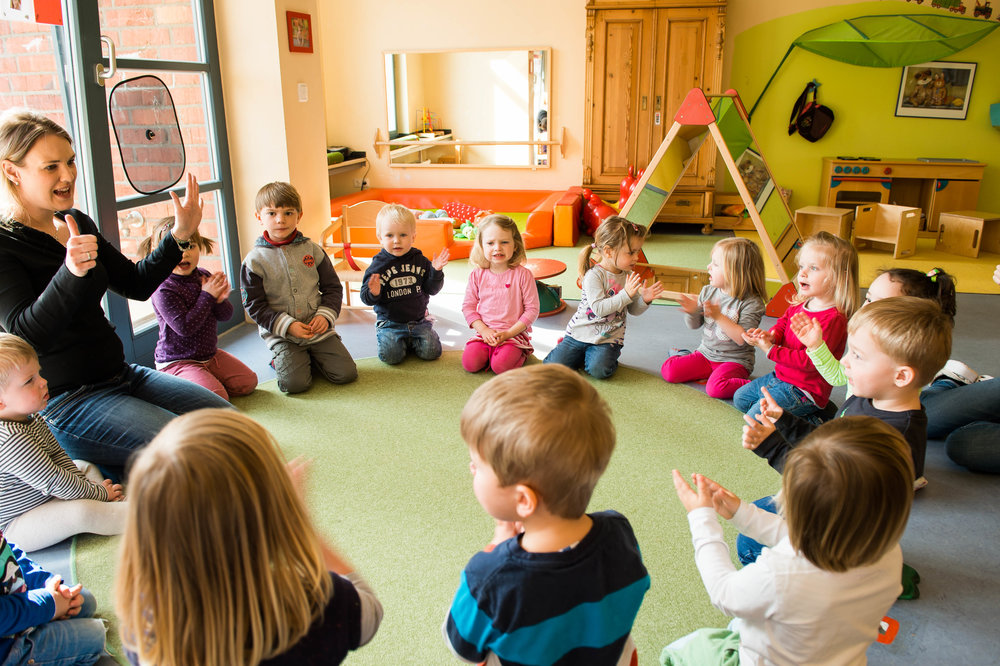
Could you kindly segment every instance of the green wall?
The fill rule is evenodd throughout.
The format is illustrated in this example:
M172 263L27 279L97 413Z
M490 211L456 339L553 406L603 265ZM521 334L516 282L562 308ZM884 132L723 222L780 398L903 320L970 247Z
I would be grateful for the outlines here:
M842 63L794 48L752 117L752 128L779 185L793 190L792 209L819 203L821 158L838 155L912 159L919 157L951 157L977 160L987 164L977 209L1000 213L1000 129L990 126L989 105L1000 102L1000 28L976 44L946 60L978 63L966 120L895 117L895 111L902 68L867 68ZM807 11L760 24L735 36L733 66L729 86L737 90L749 111L791 42L804 32L842 19L868 15L938 13L942 10L894 2L869 2ZM820 82L819 101L832 109L837 117L828 133L814 144L796 134L788 137L787 128L791 108L807 82L814 78Z

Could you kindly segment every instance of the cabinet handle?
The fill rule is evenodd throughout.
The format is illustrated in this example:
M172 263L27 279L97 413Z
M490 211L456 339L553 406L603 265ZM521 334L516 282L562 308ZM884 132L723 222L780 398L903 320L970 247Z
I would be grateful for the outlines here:
M647 108L647 96L642 96L641 99L641 110L645 111Z
M656 103L655 108L656 112L661 110L662 100L662 96L658 95L656 97Z
M678 200L674 203L678 207L687 207L691 206L691 201L687 200Z

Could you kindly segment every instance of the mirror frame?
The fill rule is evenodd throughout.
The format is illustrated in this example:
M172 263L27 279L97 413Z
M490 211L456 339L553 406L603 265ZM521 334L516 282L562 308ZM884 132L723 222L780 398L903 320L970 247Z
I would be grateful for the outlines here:
M564 149L563 140L555 141L549 140L553 133L552 86L551 82L553 66L551 47L537 46L520 47L425 49L408 49L383 51L383 94L386 128L390 127L389 83L385 63L389 56L458 53L524 52L543 52L546 65L546 74L544 82L544 94L547 98L547 127L543 134L539 133L537 120L533 121L530 139L509 141L465 139L448 141L446 145L458 147L465 146L523 146L529 149L532 163L514 164L420 163L393 163L393 146L416 147L427 141L420 141L417 137L399 138L400 134L387 131L384 139L380 129L375 132L375 151L382 157L383 149L387 155L389 168L479 168L502 169L547 169L552 167L553 153L552 146L559 146ZM533 87L529 82L529 115L537 116L537 107L534 101ZM537 164L539 153L547 154L545 164ZM540 151L530 151L531 146L542 147Z

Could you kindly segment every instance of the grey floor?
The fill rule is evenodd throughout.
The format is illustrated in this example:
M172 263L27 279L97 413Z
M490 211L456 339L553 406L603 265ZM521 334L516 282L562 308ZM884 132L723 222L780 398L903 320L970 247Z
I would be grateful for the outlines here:
M919 600L897 602L888 614L900 622L899 634L891 645L873 645L868 652L870 663L888 665L922 663L988 664L998 662L994 610L1000 606L1000 557L999 553L1000 515L996 507L996 494L1000 487L999 476L973 474L949 462L939 441L929 443L925 472L930 485L918 492L903 542L905 560L921 574ZM656 374L671 347L695 348L700 332L687 330L676 307L656 305L639 318L630 318L621 364ZM996 326L1000 327L1000 303L995 295L959 295L952 357L961 359L980 372L1000 377L1000 359L997 354ZM432 298L430 308L446 350L461 350L469 334L460 311L464 284L448 281L442 293ZM221 336L219 344L249 364L263 381L273 378L268 355L253 326L244 324ZM354 358L375 356L374 314L368 309L345 309L336 327ZM572 302L560 315L538 319L532 337L540 359L555 345L576 305ZM63 545L34 554L55 571L65 571L68 549ZM771 363L759 355L755 375L770 371ZM845 393L835 388L834 399L840 404ZM765 464L751 455L747 464ZM745 454L734 441L734 455Z

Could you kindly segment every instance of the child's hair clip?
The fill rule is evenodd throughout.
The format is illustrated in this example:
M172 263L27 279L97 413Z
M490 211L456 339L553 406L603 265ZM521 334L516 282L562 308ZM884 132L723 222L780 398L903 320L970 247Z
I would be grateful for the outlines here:
M932 282L936 283L936 278L942 271L938 268L934 268L926 273L926 276L930 278Z

